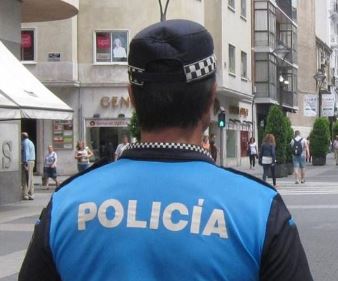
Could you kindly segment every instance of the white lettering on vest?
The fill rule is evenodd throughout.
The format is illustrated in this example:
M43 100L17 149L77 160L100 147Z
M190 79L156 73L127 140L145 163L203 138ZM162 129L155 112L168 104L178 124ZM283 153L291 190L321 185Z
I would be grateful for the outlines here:
M223 210L219 209L214 209L206 225L202 234L205 235L209 236L212 234L217 234L222 238L227 239L228 235L226 227L224 214Z
M147 222L145 221L137 221L136 218L137 200L129 200L128 208L127 223L127 227L142 228L146 228L147 226Z
M79 205L78 212L78 230L85 230L86 228L86 222L87 222L94 219L97 213L97 207L95 203L93 202L86 202L88 203L83 203Z
M188 215L188 210L186 206L181 203L171 203L164 209L163 218L163 223L165 227L169 230L174 231L179 231L184 229L188 223L188 221L184 220L180 220L176 223L175 224L172 220L172 213L175 211L179 212L182 215Z
M105 201L100 205L100 206L98 210L98 218L101 224L105 227L109 228L113 228L119 225L121 222L123 218L124 214L124 210L122 205L118 200L114 199L110 199ZM108 219L107 214L107 210L109 207L114 208L115 212L114 216L112 219Z
M158 229L159 225L160 215L161 206L161 202L153 202L152 205L152 209L151 214L150 223L149 225L150 229Z

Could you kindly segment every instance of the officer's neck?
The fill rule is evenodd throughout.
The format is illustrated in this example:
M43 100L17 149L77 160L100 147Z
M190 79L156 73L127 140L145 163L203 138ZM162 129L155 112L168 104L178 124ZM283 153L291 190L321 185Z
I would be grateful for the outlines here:
M198 125L200 126L194 127L196 128L185 129L174 127L170 128L160 129L150 131L146 131L142 130L141 133L141 142L161 142L178 143L182 143L200 145L201 143L201 139L203 131L202 126Z

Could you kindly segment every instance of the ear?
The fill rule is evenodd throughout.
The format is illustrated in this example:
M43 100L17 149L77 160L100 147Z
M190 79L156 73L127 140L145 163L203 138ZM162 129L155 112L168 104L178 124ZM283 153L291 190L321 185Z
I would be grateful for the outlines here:
M134 108L135 108L134 98L131 85L129 83L128 88L128 92L131 103Z

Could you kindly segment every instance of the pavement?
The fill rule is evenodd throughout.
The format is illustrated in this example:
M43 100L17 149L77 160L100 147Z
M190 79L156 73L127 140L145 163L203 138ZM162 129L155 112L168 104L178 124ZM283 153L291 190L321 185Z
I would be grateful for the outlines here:
M308 256L311 266L313 266L314 276L318 276L315 280L325 281L338 281L338 276L337 255L338 240L325 236L321 236L326 240L321 243L328 243L331 239L331 243L326 246L333 252L328 257L324 251L319 258L318 254L324 245L314 244L313 239L318 239L318 231L334 234L338 228L338 219L336 215L338 212L338 175L333 154L329 154L327 158L327 164L324 166L313 166L307 162L306 171L306 182L303 184L295 184L293 176L277 179L278 189L292 213L295 212L296 216L301 223L298 225L301 235L305 236L305 249L310 252ZM12 281L17 280L18 273L33 231L34 225L42 209L48 202L55 188L52 184L49 190L43 190L41 186L41 176L35 176L35 199L32 201L21 201L16 203L0 206L0 281ZM330 213L325 213L324 218L319 219L314 229L311 225L312 222L308 221L310 217L302 212L307 209L312 217L317 216L323 210ZM253 169L237 167L237 169L250 174L259 178L262 176L262 167L258 166ZM325 268L324 261L331 258L331 264L329 269ZM68 178L66 176L58 176L61 182ZM331 219L330 223L324 221L326 217ZM267 180L271 183L271 178ZM335 278L331 277L337 274ZM333 245L333 240L336 245Z

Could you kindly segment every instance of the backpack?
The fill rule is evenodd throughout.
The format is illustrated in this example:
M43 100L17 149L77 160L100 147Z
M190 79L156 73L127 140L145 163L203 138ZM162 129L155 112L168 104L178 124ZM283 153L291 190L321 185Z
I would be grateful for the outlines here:
M301 139L297 141L296 139L293 139L294 143L293 144L292 151L293 155L298 156L300 156L302 154L303 150L302 141L302 137Z

